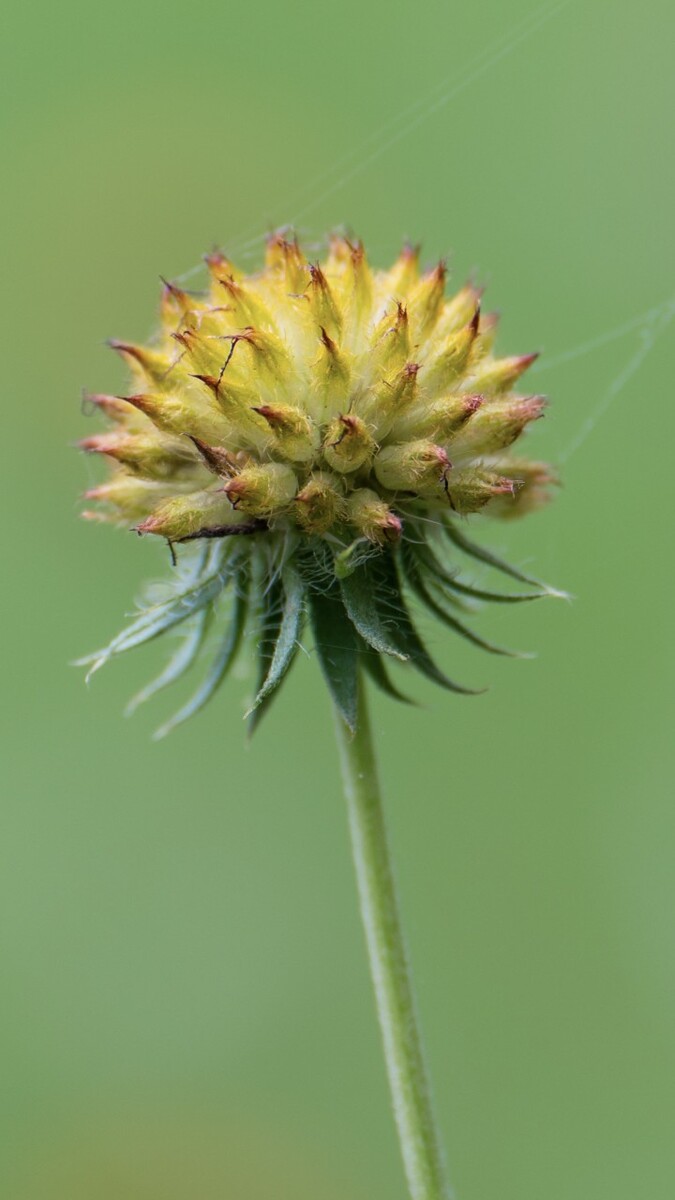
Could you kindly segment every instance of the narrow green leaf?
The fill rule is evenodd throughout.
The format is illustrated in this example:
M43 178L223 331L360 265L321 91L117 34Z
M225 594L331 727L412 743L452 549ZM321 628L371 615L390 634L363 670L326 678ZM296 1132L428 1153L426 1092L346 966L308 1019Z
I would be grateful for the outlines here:
M416 546L416 552L419 559L444 587L456 592L463 596L468 596L474 599L488 602L507 603L518 603L527 602L553 595L550 590L538 590L526 593L505 593L483 590L461 582L458 578L443 567L430 549L425 546Z
M490 566L506 575L536 588L548 595L566 598L567 594L556 589L526 574L499 557L489 550L467 538L458 528L454 521L448 519L444 526L445 532L452 542L467 555Z
M183 676L193 664L201 648L208 628L211 611L210 607L197 612L186 632L182 642L161 673L132 698L126 707L125 715L130 716L142 704Z
M395 608L391 628L396 638L397 646L401 652L411 659L412 664L425 676L448 690L462 694L479 694L475 689L470 689L458 684L448 677L433 661L416 630L405 603L402 593L395 562L392 555L382 555L382 562L388 576L385 586L388 607Z
M266 674L253 703L246 716L250 716L266 697L270 695L279 685L290 666L297 650L304 616L304 600L305 588L302 580L295 570L288 568L282 572L283 597L281 618ZM267 664L267 654L264 660Z
M240 645L245 625L248 608L248 598L246 590L242 587L235 595L230 621L219 649L201 686L180 710L155 732L153 740L159 740L165 737L177 727L201 710L212 697L224 680L235 658ZM242 572L242 584L247 578Z
M220 554L216 559L217 567L212 569L209 563L209 572L195 580L191 577L187 584L177 590L165 600L144 610L137 619L111 641L107 647L78 661L77 665L91 665L87 680L112 657L152 640L167 630L176 626L213 602L223 589L231 577L236 559L231 555L224 563Z
M532 656L526 653L512 651L489 642L451 614L438 602L428 589L421 575L416 562L410 553L406 553L404 548L402 560L406 578L411 588L429 611L461 636L482 649L497 655L518 658L527 658Z
M309 596L310 615L317 655L321 669L336 707L350 730L354 732L357 725L357 682L359 657L356 631L346 612L339 587L335 586L325 592L310 589Z
M403 703L411 705L415 703L394 685L389 675L381 654L374 651L364 643L359 648L360 661L364 670L373 682L380 690L391 698Z
M363 639L374 650L405 660L408 656L402 652L396 642L396 637L391 628L393 618L384 616L381 608L386 597L383 593L385 586L383 573L378 569L380 556L375 560L363 563L340 581L343 600L348 616Z
M258 669L255 697L261 691L270 672L275 650L279 639L284 611L284 593L280 577L276 574L271 582L267 582L263 574L257 581L258 587L257 616L258 628L257 633ZM248 736L253 734L274 697L274 693L270 692L258 703L254 703L248 714Z

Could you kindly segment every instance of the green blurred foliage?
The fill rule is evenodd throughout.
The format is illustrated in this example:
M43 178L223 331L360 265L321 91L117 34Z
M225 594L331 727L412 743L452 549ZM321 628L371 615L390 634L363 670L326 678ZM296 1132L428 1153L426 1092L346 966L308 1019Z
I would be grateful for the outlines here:
M46 5L12 8L3 46L4 205L3 238L4 731L0 903L2 928L3 1162L12 1200L74 1200L82 1196L332 1198L404 1200L362 948L327 703L311 659L303 662L251 748L244 744L245 671L198 721L158 746L148 740L166 702L124 724L122 703L160 661L153 649L103 672L88 691L67 662L116 632L144 577L168 570L162 548L77 521L78 495L94 473L69 447L90 428L79 410L79 389L121 390L124 372L102 344L107 335L141 338L151 330L160 276L185 272L215 240L227 247L294 217L309 239L347 221L384 263L406 235L421 239L429 259L449 251L457 282L473 269L504 316L500 344L508 353L542 347L552 358L667 300L672 290L672 6L573 2L460 88L475 55L515 35L529 5L341 3L337 6L138 3ZM482 616L485 632L539 652L534 663L488 660L434 628L429 638L454 675L492 686L480 699L451 698L415 682L416 710L376 700L376 721L407 923L439 1109L460 1200L671 1199L673 1172L673 887L671 559L672 338L664 335L566 465L556 505L520 526L485 527L483 537L578 599ZM531 446L555 462L639 348L638 330L536 377L554 401ZM401 115L446 83L447 103ZM233 1112L244 1131L230 1160Z

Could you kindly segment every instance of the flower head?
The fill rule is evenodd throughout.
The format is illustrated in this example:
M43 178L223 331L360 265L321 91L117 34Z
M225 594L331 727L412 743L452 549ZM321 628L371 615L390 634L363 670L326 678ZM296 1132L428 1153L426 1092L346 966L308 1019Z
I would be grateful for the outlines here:
M198 296L167 282L162 295L160 332L153 346L111 341L131 369L131 387L124 397L94 394L89 400L109 419L110 431L83 439L82 449L105 457L113 467L109 481L85 493L99 507L84 514L163 538L171 545L197 544L166 600L144 610L132 626L91 660L95 665L176 625L187 631L184 645L161 678L142 697L180 674L201 649L216 600L230 592L230 616L204 685L180 717L202 704L223 679L247 626L257 631L259 682L251 715L255 722L293 662L308 612L320 665L346 722L354 723L358 663L387 691L397 693L385 669L385 656L407 661L449 689L463 691L436 667L419 638L405 598L411 593L453 630L494 651L458 617L468 598L529 598L548 592L465 538L462 518L482 511L505 517L526 512L545 501L553 477L546 465L510 456L510 447L543 412L544 399L523 391L521 379L536 355L496 357L493 352L497 318L482 312L480 292L470 284L446 298L446 265L420 272L417 251L406 246L390 270L372 270L361 244L336 235L323 262L309 261L296 240L279 233L268 240L264 269L246 276L221 254L208 255L209 290ZM481 592L460 581L442 552L448 543L536 587L522 597Z

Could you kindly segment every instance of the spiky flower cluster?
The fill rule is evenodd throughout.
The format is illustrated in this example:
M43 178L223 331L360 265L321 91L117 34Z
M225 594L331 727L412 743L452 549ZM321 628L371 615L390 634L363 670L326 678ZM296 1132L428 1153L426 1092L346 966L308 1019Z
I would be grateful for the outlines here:
M264 270L246 276L219 252L207 257L211 288L201 297L166 283L162 298L160 336L152 347L112 341L131 367L133 383L129 396L93 395L88 399L112 421L112 431L84 439L81 448L106 456L114 465L111 479L86 493L102 507L84 515L133 526L139 533L159 535L171 543L198 542L201 553L167 600L143 613L95 662L189 619L187 646L167 674L173 679L200 648L214 601L229 583L235 596L232 623L201 695L212 692L234 656L250 608L257 615L261 661L257 705L268 699L286 672L297 647L305 610L309 607L317 650L334 697L349 723L355 721L355 675L359 661L392 693L380 655L407 659L445 685L455 687L429 660L404 605L406 585L447 624L484 645L451 611L476 592L439 561L432 548L433 531L441 529L467 552L490 558L462 534L458 518L484 509L502 517L523 514L544 501L551 475L546 465L510 456L509 449L530 422L542 415L543 397L513 390L536 355L496 358L492 352L497 317L481 313L480 292L469 284L447 299L445 265L421 274L416 251L407 246L389 271L372 271L361 244L335 236L322 263L309 261L295 240L278 234L268 240Z

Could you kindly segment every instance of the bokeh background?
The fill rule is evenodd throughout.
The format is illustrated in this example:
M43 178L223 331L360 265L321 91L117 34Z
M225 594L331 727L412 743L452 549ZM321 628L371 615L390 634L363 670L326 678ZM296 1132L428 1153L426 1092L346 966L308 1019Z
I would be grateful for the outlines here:
M565 467L557 503L519 527L483 526L482 538L577 598L483 615L482 629L539 654L532 663L491 660L435 630L430 640L453 674L492 687L482 698L456 699L415 680L416 710L373 701L402 897L441 1120L459 1200L669 1200L673 1193L675 812L672 793L672 337L666 327L650 351L637 317L673 296L672 6L664 2L572 2L524 35L546 13L531 2L464 4L342 0L337 4L81 3L13 5L2 48L3 196L3 739L0 900L2 931L2 1173L7 1200L405 1200L356 908L327 699L311 659L302 662L250 748L240 719L250 681L241 672L203 716L160 745L149 734L178 696L125 723L123 703L161 661L154 647L106 670L88 691L69 661L116 633L143 579L168 570L162 547L78 521L78 499L93 471L70 447L93 426L80 412L80 389L121 390L125 376L105 337L143 338L152 328L161 274L182 275L216 242L230 250L289 220L310 240L347 221L384 264L406 235L422 241L428 260L447 252L458 284L473 270L503 314L502 349L546 351L536 382L554 401L531 446ZM610 406L570 455L591 411ZM259 241L241 256L255 263Z

